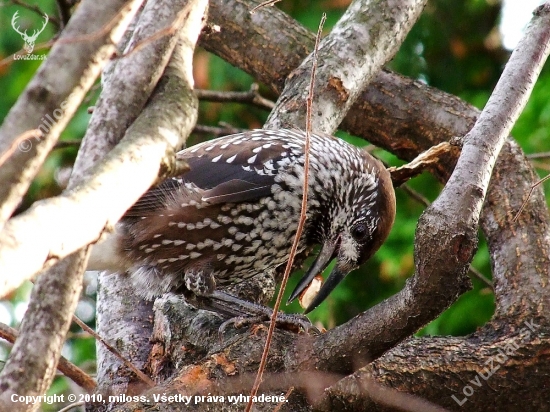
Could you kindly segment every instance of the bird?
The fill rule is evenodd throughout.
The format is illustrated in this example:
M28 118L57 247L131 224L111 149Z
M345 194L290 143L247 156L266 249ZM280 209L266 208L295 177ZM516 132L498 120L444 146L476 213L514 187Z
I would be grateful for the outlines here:
M279 274L286 264L300 218L305 172L305 132L297 129L266 130L260 129L221 137L186 148L176 154L177 160L188 162L189 170L178 176L170 178L151 188L128 210L107 240L93 248L88 270L127 271L138 294L147 300L168 293L176 293L223 302L222 311L234 305L250 308L247 303L223 290L253 277ZM291 294L289 303L305 291L313 279L335 259L336 264L304 313L308 313L317 307L349 273L367 261L379 248L388 236L394 221L396 210L395 195L390 174L383 164L366 151L328 134L313 132L310 138L306 220L297 248L300 262L313 253L316 245L321 246L318 254Z

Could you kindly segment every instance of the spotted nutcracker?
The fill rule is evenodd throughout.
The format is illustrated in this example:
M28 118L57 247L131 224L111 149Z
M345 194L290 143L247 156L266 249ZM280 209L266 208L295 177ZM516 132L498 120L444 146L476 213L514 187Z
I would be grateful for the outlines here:
M286 264L299 220L303 190L305 133L300 130L257 130L223 137L188 148L178 153L176 157L189 163L190 170L179 177L169 179L147 191L125 215L110 239L95 247L90 260L89 270L128 271L138 293L148 299L169 292L181 292L223 303L209 307L231 314L240 314L241 310L223 310L234 305L247 303L224 292L225 288L252 277L274 273ZM390 176L382 164L365 151L329 135L314 133L311 137L307 216L298 251L303 259L317 243L321 246L319 254L291 295L290 300L295 299L321 271L336 257L336 265L305 312L309 312L319 305L345 276L370 258L385 240L393 223L395 214L395 197Z

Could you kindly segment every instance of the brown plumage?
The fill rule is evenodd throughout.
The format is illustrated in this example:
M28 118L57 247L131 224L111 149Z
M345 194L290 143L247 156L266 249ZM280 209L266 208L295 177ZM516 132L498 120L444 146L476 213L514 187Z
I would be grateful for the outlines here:
M129 270L138 292L148 298L172 291L188 290L198 296L210 296L213 292L262 273L273 273L286 262L299 220L304 171L304 133L296 130L259 130L220 138L184 150L176 155L189 163L190 171L177 178L170 179L151 189L123 217L112 248L115 256L101 260L122 262L119 266ZM395 197L389 174L382 164L365 151L331 136L313 133L311 143L307 219L299 246L302 257L306 256L315 244L321 244L320 253L291 296L293 300L333 258L337 259L336 266L305 313L316 307L348 273L369 259L386 239L395 217Z

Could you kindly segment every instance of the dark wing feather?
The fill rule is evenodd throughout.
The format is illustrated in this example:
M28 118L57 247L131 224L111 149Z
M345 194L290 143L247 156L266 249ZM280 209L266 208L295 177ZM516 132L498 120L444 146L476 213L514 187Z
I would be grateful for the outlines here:
M177 154L178 159L184 160L189 164L190 170L181 176L184 181L193 183L198 187L205 190L203 200L216 204L229 202L234 203L256 200L263 197L272 195L271 188L275 181L275 177L279 171L282 159L292 159L302 154L302 145L295 145L289 146L288 142L279 135L275 135L269 131L254 131L237 135L229 136L200 144L182 151Z
M237 163L213 162L210 157L202 156L204 157L198 157L186 159L187 163L189 164L190 170L181 176L184 181L192 183L205 190L212 189L222 184L235 180L258 186L271 186L274 181L274 176L264 175L260 174L253 170L249 171L245 170L241 164ZM246 190L247 186L243 187L234 186L235 190Z
M252 200L271 195L271 185L258 185L241 180L234 179L227 182L222 183L209 190L205 191L202 199L210 204L231 203L235 203Z
M165 206L167 197L173 190L183 190L184 182L192 183L197 187L204 190L203 200L211 204L232 203L256 200L263 197L271 195L271 187L275 182L275 178L281 166L280 162L283 158L292 159L302 154L302 145L295 143L289 144L287 139L283 139L280 132L263 130L249 132L220 138L193 146L178 153L176 158L186 161L191 169L176 179L169 179L152 188L140 198L136 204L127 212L125 216L140 216L161 209Z

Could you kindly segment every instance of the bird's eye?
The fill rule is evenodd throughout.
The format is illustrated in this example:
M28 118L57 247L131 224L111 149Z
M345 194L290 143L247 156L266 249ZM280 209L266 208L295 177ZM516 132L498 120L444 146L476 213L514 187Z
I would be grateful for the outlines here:
M366 224L364 223L360 223L351 228L351 234L355 241L363 241L368 236L369 232Z

